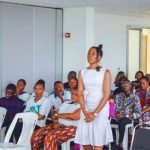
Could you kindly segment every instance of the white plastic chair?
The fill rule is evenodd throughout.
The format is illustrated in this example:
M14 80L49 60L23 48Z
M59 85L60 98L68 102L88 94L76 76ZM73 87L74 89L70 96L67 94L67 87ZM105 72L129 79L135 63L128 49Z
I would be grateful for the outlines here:
M124 150L128 150L128 130L131 129L133 133L134 126L132 122L131 124L127 124L125 127L125 131L123 141L122 145L123 143L123 148ZM114 128L116 132L116 145L120 144L119 143L119 132L118 125L116 124L111 124L111 128ZM110 147L109 150L111 149Z
M0 130L3 124L4 119L6 115L7 111L5 108L1 107L0 108Z
M0 146L0 150L11 150L9 149L14 150L31 150L30 141L31 137L33 132L38 119L38 118L37 114L30 112L26 112L24 113L20 113L16 114L16 115L11 124L9 128L5 138L4 143L1 143ZM22 119L23 123L22 131L18 141L17 144L11 143L9 142L13 132L16 124L18 120L18 119Z

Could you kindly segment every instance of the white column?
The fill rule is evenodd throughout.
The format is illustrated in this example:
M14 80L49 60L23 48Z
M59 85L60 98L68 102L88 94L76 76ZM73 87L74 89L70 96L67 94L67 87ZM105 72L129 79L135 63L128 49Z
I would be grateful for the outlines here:
M93 8L88 7L84 8L66 8L64 9L63 28L64 33L63 38L63 81L66 81L67 79L67 75L69 71L73 70L77 72L81 69L86 67L87 63L86 59L86 55L89 48L94 45L95 41L94 36L95 38L95 30L94 32L95 26L95 9ZM71 36L70 38L65 38L65 33L68 32L72 35Z

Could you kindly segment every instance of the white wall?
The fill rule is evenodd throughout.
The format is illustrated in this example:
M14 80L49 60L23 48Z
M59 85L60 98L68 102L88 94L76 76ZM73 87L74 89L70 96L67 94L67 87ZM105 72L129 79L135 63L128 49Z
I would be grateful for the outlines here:
M127 55L126 50L127 52L127 27L128 25L135 26L142 26L140 27L149 26L150 28L150 19L139 18L135 17L122 16L109 14L105 14L98 12L96 12L96 34L95 32L96 40L97 45L100 42L104 44L104 57L102 62L103 66L104 66L111 70L113 79L113 81L116 74L119 70L127 71L127 67L126 66L127 62L126 59Z
M63 14L64 14L63 19L63 29L64 35L66 32L70 32L71 34L71 38L65 38L63 35L63 80L66 81L67 79L67 75L69 71L74 70L77 72L81 69L86 67L86 57L87 49L93 45L95 41L94 39L95 37L94 26L95 28L95 12L94 8L65 8Z
M138 69L139 71L140 65L139 58L140 58L139 54L140 56L140 31L138 30L129 30L129 48L128 57L129 55L128 62L128 76L129 80L133 81L134 79L135 81L135 71L136 73Z
M95 15L93 15L94 21L94 27L93 31L95 30L94 40L93 45L97 45L101 43L104 45L104 56L101 63L101 65L111 70L112 76L112 83L114 80L116 73L121 70L126 72L127 70L127 63L126 59L127 55L127 26L139 26L143 27L148 26L150 27L150 19L144 18L133 17L108 14L100 13L96 8ZM86 38L85 33L86 33L85 28L86 27L85 20L85 14L86 16L87 18L90 17L90 14L86 14L85 13L86 8L65 8L64 11L64 24L63 30L64 28L64 34L66 31L71 32L73 38L69 39L65 39L64 37L64 53L63 60L64 58L63 67L63 72L64 76L63 79L66 80L66 78L68 71L72 70L76 70L76 71L86 66L86 53L88 49L84 43L84 38L90 39L90 36ZM93 23L92 21L91 24Z

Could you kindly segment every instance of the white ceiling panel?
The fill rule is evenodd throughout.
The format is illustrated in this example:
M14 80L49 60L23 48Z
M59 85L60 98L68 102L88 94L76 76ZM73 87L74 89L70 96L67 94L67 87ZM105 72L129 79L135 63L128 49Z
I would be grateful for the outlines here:
M24 4L41 6L50 7L60 8L73 7L96 7L96 10L101 12L119 14L124 15L141 16L146 17L150 17L150 0L1 0L4 2L8 2Z

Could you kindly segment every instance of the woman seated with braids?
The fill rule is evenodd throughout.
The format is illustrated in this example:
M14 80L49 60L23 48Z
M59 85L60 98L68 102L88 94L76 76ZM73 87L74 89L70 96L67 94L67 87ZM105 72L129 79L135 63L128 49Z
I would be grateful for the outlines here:
M42 127L42 128L35 131L32 136L31 142L32 150L40 150L41 147L44 147L44 150L55 150L57 149L57 145L59 144L67 141L75 136L76 128L78 121L80 117L80 106L78 101L79 99L77 90L74 90L72 93L72 102L68 104L69 103L63 103L60 108L58 113L54 113L53 116L53 123L49 125Z

